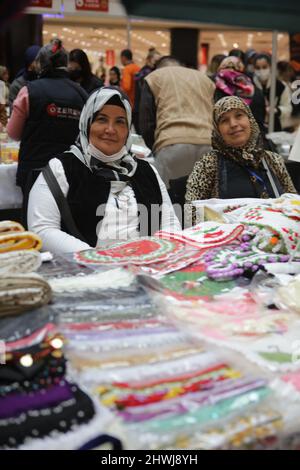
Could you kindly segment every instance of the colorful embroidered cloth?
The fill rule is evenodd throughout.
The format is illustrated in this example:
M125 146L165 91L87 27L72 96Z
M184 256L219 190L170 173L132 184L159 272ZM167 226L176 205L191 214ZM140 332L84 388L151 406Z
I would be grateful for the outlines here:
M217 295L218 295L228 292L232 289L237 286L239 281L231 280L226 280L217 282L210 279L207 275L203 256L200 260L185 268L161 277L159 281L161 285L165 290L163 291L164 295L171 296L178 300L190 301L192 302L203 299L210 299Z
M242 233L245 227L241 224L222 224L215 222L203 222L188 229L172 233L163 231L156 232L156 236L161 237L164 239L178 240L200 249L203 248L211 248L227 244L238 238Z
M185 248L184 244L176 240L168 240L151 237L144 237L128 242L115 244L108 248L103 250L99 249L92 249L79 252L74 255L76 261L85 264L103 264L120 265L135 264L140 265L163 261L175 254L184 253Z
M226 215L227 219L232 222L240 223L245 225L245 233L248 232L252 239L250 242L251 248L270 253L293 254L296 249L300 234L300 196L292 194L283 194L280 198L276 199L263 200L259 202L255 200L252 202L247 200L247 204L235 208L229 205L227 207L223 205L222 210Z
M236 350L247 358L270 370L276 371L293 370L298 367L294 351L298 351L299 341L300 321L298 316L289 312L275 309L267 309L257 305L248 294L235 295L235 291L231 291L229 294L221 296L216 300L209 302L202 300L202 304L195 309L183 306L170 306L170 316L178 321L193 334L203 340L210 341L215 344Z

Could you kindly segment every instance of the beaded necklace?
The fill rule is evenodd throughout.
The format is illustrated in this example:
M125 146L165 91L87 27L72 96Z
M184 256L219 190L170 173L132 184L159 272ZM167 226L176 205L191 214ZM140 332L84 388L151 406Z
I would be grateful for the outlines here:
M239 244L233 244L223 248L218 248L211 250L203 256L206 266L206 272L209 277L215 280L221 281L233 279L245 274L252 274L259 270L263 266L267 263L286 262L289 260L289 255L273 253L267 253L257 250L251 245L250 240L251 236L247 233L242 236L242 242Z

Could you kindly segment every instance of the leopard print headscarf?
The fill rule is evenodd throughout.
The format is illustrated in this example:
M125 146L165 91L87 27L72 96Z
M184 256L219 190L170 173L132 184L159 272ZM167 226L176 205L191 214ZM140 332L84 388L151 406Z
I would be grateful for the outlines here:
M248 105L245 104L243 100L235 96L227 96L217 101L214 106L213 113L213 121L212 144L213 149L221 153L223 157L236 161L238 163L255 168L259 167L261 161L264 156L265 152L263 148L261 134L257 123ZM224 141L218 129L218 125L221 117L224 113L234 109L239 109L246 113L250 122L251 134L247 143L244 147L238 148L228 146Z

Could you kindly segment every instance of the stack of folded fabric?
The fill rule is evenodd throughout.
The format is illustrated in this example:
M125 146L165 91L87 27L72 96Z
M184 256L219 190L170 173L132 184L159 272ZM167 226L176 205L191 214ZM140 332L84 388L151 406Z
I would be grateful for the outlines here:
M52 298L52 290L49 283L36 273L16 274L10 272L12 265L6 257L0 265L7 274L0 277L0 404L0 448L49 449L76 449L98 436L105 427L106 416L85 392L66 376L66 360L63 354L64 339L57 329L57 316L51 305L47 305ZM30 257L21 257L24 262L24 271L40 264L40 258ZM13 253L13 259L20 257Z
M251 373L243 372L218 354L204 350L200 353L175 360L164 361L151 365L120 370L116 368L110 375L111 383L108 376L97 388L102 404L108 406L121 421L125 429L124 434L127 438L128 448L151 449L196 449L256 449L260 448L269 449L278 446L283 424L280 410L265 379ZM112 377L119 377L115 381Z
M4 253L12 251L21 250L41 250L42 244L40 237L33 233L25 230L22 225L16 222L10 221L0 221L0 253Z
M272 395L267 383L257 372L243 372L214 352L207 350L203 344L185 332L173 326L137 279L131 274L120 268L90 275L82 279L78 277L50 280L56 301L55 306L59 313L60 329L68 341L66 350L77 381L86 385L92 393L98 395L101 403L115 416L114 432L118 429L119 435L127 448L153 449L166 448L271 448L277 445L282 423L281 415L277 408L269 406L268 400ZM77 294L76 304L73 297L75 290Z
M56 311L59 312L59 327L68 341L67 351L74 367L81 370L83 382L87 379L93 369L92 376L108 368L121 363L125 366L132 364L142 363L148 360L153 361L162 354L166 354L172 347L170 343L179 341L179 334L171 327L167 326L160 320L155 306L143 286L136 282L132 274L118 268L109 271L91 274L84 277L71 277L63 279L49 280L54 293ZM78 294L74 304L74 292Z
M41 265L41 256L39 252L34 250L20 250L18 251L8 252L4 253L0 253L0 276L11 274L18 274L22 273L35 272Z
M43 307L34 311L27 312L19 316L0 318L0 336L5 343L5 349L0 370L0 448L5 449L11 448L34 449L74 449L79 447L87 441L96 437L100 434L106 419L105 414L100 414L89 396L85 393L74 383L66 378L66 361L62 349L65 340L57 330L55 313L48 307Z
M52 296L52 292L49 284L40 276L34 273L29 274L21 274L9 275L0 277L0 316L17 315L25 311L42 306L50 302Z

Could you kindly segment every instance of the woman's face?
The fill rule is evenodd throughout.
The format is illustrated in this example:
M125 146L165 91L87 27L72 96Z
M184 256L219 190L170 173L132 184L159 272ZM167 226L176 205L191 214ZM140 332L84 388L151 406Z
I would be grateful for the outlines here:
M90 128L89 142L106 155L112 155L120 151L126 142L128 134L128 128L126 110L120 107L113 105L104 105L102 109L98 113Z
M218 124L218 129L226 145L234 147L241 147L245 146L250 138L251 132L250 122L248 117L246 113L239 109L234 109L224 113L221 117Z
M73 80L78 82L82 81L82 71L81 67L77 62L73 61L69 61L68 66L69 77Z
M261 58L256 61L254 65L255 73L259 80L263 83L267 82L270 76L270 72L271 72L270 68L270 64L268 62L265 58Z
M118 80L118 76L117 74L114 70L110 70L109 73L109 79L111 83L117 83L119 79Z

